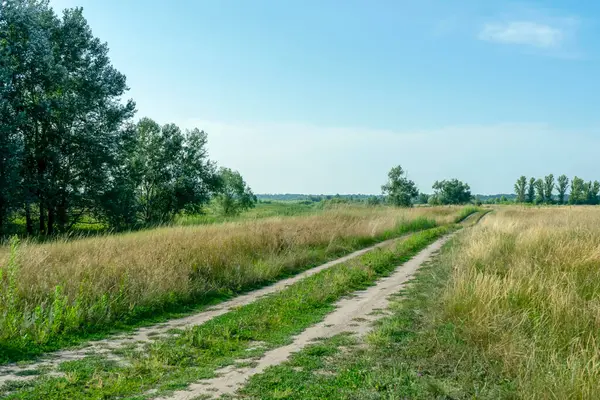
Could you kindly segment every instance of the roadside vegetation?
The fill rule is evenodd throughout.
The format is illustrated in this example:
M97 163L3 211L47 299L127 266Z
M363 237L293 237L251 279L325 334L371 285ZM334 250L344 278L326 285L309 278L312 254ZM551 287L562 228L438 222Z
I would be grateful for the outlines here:
M10 246L0 247L0 294L0 360L16 359L48 349L60 347L73 336L77 337L128 323L179 305L205 303L216 297L227 296L262 285L382 240L452 222L460 208L404 209L342 206L323 211L317 215L267 219L210 225L163 228L126 234L100 236L77 240L58 240L41 244L13 239Z

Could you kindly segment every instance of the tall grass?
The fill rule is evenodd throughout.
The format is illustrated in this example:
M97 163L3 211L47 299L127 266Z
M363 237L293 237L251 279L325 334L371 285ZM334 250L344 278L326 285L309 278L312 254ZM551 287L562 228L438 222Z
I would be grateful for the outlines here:
M292 274L338 255L346 253L377 241L452 221L457 209L439 208L404 210L388 208L355 208L341 207L310 216L268 219L203 226L169 227L127 234L109 235L70 241L63 240L41 244L24 242L0 249L0 293L4 296L0 305L0 349L9 347L26 348L30 343L45 344L65 334L97 329L128 318L158 312L173 304L196 302L215 293L231 293L249 289L288 274Z
M600 208L594 207L526 209L514 207L501 209L485 218L480 225L462 235L460 250L454 254L454 277L445 294L444 320L458 327L459 335L492 362L498 364L502 374L515 384L517 396L524 399L596 399L600 391Z

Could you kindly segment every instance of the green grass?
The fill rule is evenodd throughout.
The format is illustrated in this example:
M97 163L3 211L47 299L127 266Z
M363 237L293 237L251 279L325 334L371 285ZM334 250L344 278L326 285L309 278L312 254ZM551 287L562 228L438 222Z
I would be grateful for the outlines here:
M474 206L467 206L462 209L458 213L455 218L455 223L459 223L465 220L466 218L475 213L482 211L481 208Z
M430 243L452 230L455 226L444 226L417 233L401 241L390 250L377 249L347 263L338 265L300 281L281 292L267 297L211 320L204 324L187 330L180 336L167 338L156 341L140 352L132 351L128 356L129 366L121 366L97 357L62 364L60 369L68 375L60 378L45 377L35 382L23 384L19 391L9 394L15 388L12 383L6 392L8 399L57 399L144 398L143 394L152 389L158 389L161 393L184 388L188 383L213 376L216 369L241 360L250 362L253 357L259 356L269 349L289 343L293 336L324 318L333 308L335 302L343 296L373 284L379 278L392 272L398 264L407 260Z
M482 399L516 398L514 385L501 373L499 368L481 353L461 339L456 326L441 321L440 312L443 308L443 293L452 273L451 252L457 250L453 241L444 246L442 255L432 263L420 269L412 284L400 293L401 297L390 305L394 315L381 319L375 330L366 338L366 346L358 338L342 335L315 344L294 355L290 361L267 370L262 374L252 377L241 393L241 398L264 399Z

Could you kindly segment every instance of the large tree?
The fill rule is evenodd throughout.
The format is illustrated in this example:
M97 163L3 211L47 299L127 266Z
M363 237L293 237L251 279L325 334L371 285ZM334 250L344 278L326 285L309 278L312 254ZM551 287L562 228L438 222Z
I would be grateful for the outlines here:
M457 179L436 181L433 186L436 196L441 204L461 204L468 203L471 199L471 194L469 185L460 181Z
M527 189L527 195L526 202L529 203L534 203L535 199L535 187L536 179L532 177L531 176Z
M514 200L518 203L522 203L525 202L526 198L527 179L525 176L521 176L516 182L514 187L516 195L516 200Z
M546 203L551 204L553 201L553 193L555 186L554 178L553 174L548 174L544 179L544 199Z
M534 183L535 193L535 203L538 204L543 204L545 201L544 182L545 181L541 179L537 179Z
M565 198L567 190L569 186L569 180L567 176L563 174L563 175L559 176L557 180L558 202L560 204L564 204L565 202Z
M197 129L183 132L174 123L161 126L149 118L144 118L138 122L135 131L135 139L129 158L129 172L124 176L125 182L120 190L132 189L135 194L133 198L142 224L152 224L168 222L178 213L184 210L196 212L209 201L211 193L215 192L220 182L213 163L209 161L206 146L206 133ZM125 210L130 204L124 203Z
M20 167L20 198L24 205L28 231L33 234L32 205L37 210L39 233L53 234L56 227L66 229L80 216L97 208L104 188L108 186L116 161L114 156L125 132L122 125L133 116L134 104L130 101L123 104L121 97L127 89L124 76L113 68L107 55L108 47L94 37L80 9L65 10L61 19L56 16L46 1L26 0L9 0L4 2L0 18L0 44L3 68L9 69L2 84L3 88L9 88L8 93L3 92L3 101L11 103L15 118L9 121L22 144L23 154Z
M579 177L575 176L572 180L571 185L571 190L569 198L569 204L585 204L587 197L585 186L585 182Z
M388 182L382 186L382 192L387 198L388 202L396 206L407 207L412 206L413 199L418 196L419 192L414 182L408 179L405 172L400 165L398 165L390 170L388 174Z

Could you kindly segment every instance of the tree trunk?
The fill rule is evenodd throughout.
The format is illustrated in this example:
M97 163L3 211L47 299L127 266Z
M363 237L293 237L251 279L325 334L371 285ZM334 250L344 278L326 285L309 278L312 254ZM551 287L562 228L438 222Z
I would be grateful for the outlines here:
M49 207L48 210L48 218L47 231L47 235L49 236L54 234L55 211L54 207Z
M25 208L26 222L26 229L27 235L33 235L33 223L31 215L31 205L29 201L30 200L26 200Z
M40 197L39 208L39 234L42 235L46 233L46 229L45 216L46 209L43 201Z
M57 215L57 222L59 231L64 232L68 222L67 211L66 203L66 199L64 195L62 195L58 206L56 211Z

